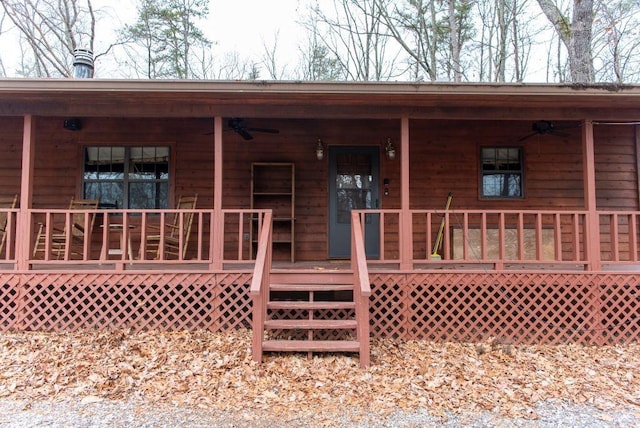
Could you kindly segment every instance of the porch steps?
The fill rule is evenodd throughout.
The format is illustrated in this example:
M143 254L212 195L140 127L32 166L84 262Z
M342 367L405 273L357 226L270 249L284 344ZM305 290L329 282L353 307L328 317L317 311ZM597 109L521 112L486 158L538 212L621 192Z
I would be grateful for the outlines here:
M264 323L265 338L261 348L265 352L306 352L310 356L314 353L336 352L343 353L358 353L361 349L361 345L357 338L358 324L356 317L356 304L354 298L353 274L349 271L342 271L338 273L272 273L268 300L266 304L267 313Z
M355 320L335 320L313 319L308 320L290 319L286 319L282 320L273 320L265 321L265 329L272 329L295 330L312 330L335 329L353 329L357 328L357 324Z
M314 341L302 340L272 340L264 343L263 350L267 352L299 352L301 348L310 352L338 352L355 353L359 351L359 341L335 340Z

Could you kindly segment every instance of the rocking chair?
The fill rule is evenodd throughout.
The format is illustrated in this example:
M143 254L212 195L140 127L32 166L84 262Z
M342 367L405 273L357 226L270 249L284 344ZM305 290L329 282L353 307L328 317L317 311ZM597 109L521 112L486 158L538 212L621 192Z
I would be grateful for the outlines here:
M93 228L96 215L96 212L88 213L88 230L85 230L86 225L85 221L86 217L84 212L71 214L71 218L69 236L69 242L67 242L67 224L66 220L64 229L52 228L50 236L50 244L49 248L52 255L58 260L63 259L68 250L69 256L84 256L84 244L86 236L89 236ZM35 259L38 253L45 254L47 235L46 224L40 223L35 245L33 251L33 256ZM100 201L96 200L78 199L72 198L69 205L69 210L96 210Z
M176 206L176 210L191 210L186 212L176 212L171 219L164 224L164 234L159 227L149 225L149 229L154 230L153 234L147 236L146 241L146 255L156 260L173 258L178 259L185 259L187 254L188 245L190 237L194 214L192 210L196 208L197 195L187 197L181 196Z
M0 211L0 254L2 254L6 243L7 235L8 218L11 214L7 211ZM17 204L18 196L17 194L11 197L0 197L0 209L14 209Z

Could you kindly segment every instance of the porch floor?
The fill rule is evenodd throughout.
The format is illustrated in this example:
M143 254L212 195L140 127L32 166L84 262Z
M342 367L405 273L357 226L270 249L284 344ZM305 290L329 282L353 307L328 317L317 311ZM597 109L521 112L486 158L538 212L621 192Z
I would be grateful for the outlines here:
M112 260L107 262L97 263L59 263L53 264L33 263L30 271L85 271L89 270L112 271L122 270L129 271L209 271L209 264L199 262L167 263L129 263ZM349 260L321 260L317 261L273 261L273 271L295 271L316 272L341 271L350 270L351 265ZM433 263L416 263L409 271L439 270L458 271L498 271L493 263L474 263L437 262ZM526 263L511 263L505 262L500 270L515 271L578 271L583 272L589 270L582 264ZM600 270L610 272L640 272L640 263L605 263ZM398 263L382 263L375 261L370 261L367 268L371 271L397 271L401 270ZM227 263L223 265L223 271L252 271L254 266L253 262L239 263ZM0 263L0 271L10 271L15 269L15 265L11 263Z

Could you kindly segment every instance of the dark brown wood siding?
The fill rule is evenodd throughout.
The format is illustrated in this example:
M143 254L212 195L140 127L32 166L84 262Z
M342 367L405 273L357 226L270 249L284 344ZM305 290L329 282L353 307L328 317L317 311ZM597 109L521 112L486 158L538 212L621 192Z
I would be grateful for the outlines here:
M175 168L171 191L172 201L181 195L198 194L198 207L204 208L213 206L212 198L213 176L213 136L206 133L211 133L213 120L193 119L98 118L90 118L82 119L82 129L78 131L70 131L63 128L64 117L58 118L36 118L36 144L34 190L33 204L35 208L42 207L66 207L71 196L81 197L82 155L82 147L86 145L118 145L139 144L172 145L172 158Z
M416 209L443 209L448 192L454 193L453 207L463 209L582 209L584 205L581 142L581 129L578 122L557 123L563 135L537 135L518 141L531 133L531 121L498 121L410 120L410 207ZM279 134L254 133L254 140L246 141L223 125L223 208L250 208L250 166L252 162L294 162L296 167L296 259L302 261L323 260L327 258L328 189L328 157L321 161L316 160L314 148L319 137L328 151L333 146L375 146L380 148L380 190L384 178L389 178L389 196L381 196L380 208L400 208L401 163L400 120L320 120L246 119L249 126L279 129ZM173 196L198 193L198 208L213 207L213 119L83 118L81 131L68 131L63 128L64 117L46 118L36 117L36 147L33 203L35 208L67 207L70 196L81 196L81 146L92 144L171 144L174 149ZM598 208L638 210L638 183L634 128L630 126L599 126L594 127ZM525 198L517 200L484 200L479 197L479 149L483 146L517 146L523 148L525 165ZM0 191L5 195L19 192L23 124L21 117L0 117L0 142L3 150ZM385 159L383 147L388 138L392 138L398 152L396 160Z
M594 129L595 151L597 208L605 210L639 210L638 193L638 183L637 156L635 143L636 135L636 128L628 125L595 125Z
M22 148L23 124L23 117L0 117L0 147L1 151L0 162L0 195L9 195L20 194Z
M416 209L443 208L449 191L453 194L453 206L462 209L550 209L557 208L578 209L583 207L582 163L580 129L576 123L559 124L557 128L562 128L562 135L531 135L531 121L411 121L411 167L410 172L411 194L411 207ZM482 199L479 193L480 177L479 172L481 147L522 147L524 160L524 199L494 200Z

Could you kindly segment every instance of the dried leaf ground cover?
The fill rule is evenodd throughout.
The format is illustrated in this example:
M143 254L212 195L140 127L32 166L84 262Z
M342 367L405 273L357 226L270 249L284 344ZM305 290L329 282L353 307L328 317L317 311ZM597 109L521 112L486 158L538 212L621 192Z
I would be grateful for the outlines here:
M380 418L399 410L427 409L436 416L459 411L490 410L508 416L536 419L535 406L537 402L556 399L608 409L640 406L640 346L588 347L574 345L552 346L513 346L493 340L479 344L372 341L372 366L366 370L359 369L357 356L329 355L308 359L306 355L268 355L262 365L251 361L249 331L224 334L201 332L158 333L90 332L62 334L31 333L6 333L0 335L0 397L25 400L68 399L90 402L111 399L135 399L156 403L167 403L231 413L242 413L245 418L278 415L285 420L305 420L328 421L347 412L351 420L370 417Z

